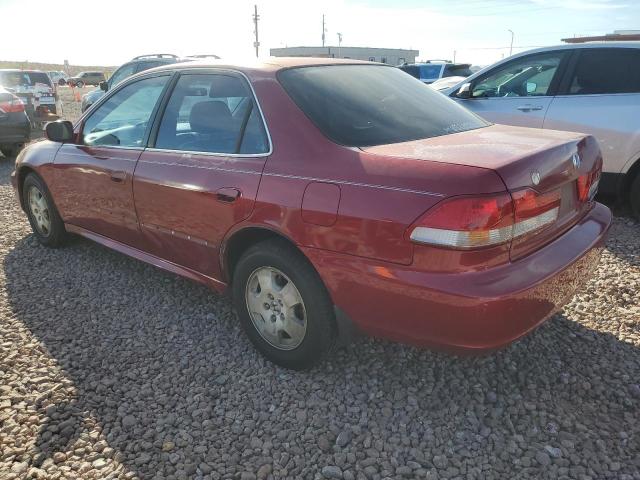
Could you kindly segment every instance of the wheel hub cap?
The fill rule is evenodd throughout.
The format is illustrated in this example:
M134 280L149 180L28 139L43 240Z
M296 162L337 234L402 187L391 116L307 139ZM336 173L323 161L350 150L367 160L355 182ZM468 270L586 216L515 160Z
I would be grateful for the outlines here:
M29 208L37 230L43 235L48 236L51 229L51 222L49 206L45 197L37 187L31 186L28 194L29 204Z
M305 307L300 293L297 288L287 276L279 270L273 267L260 267L250 275L247 283L245 297L248 311L254 326L263 339L276 348L282 350L292 350L299 346L305 337L307 326L307 319Z

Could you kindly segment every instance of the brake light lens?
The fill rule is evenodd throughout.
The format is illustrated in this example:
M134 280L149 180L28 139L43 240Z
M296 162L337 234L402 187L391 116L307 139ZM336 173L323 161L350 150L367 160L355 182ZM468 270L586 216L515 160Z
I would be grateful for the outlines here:
M14 97L4 101L0 101L0 110L6 113L16 112L20 112L25 110L25 105L18 97Z
M581 202L586 202L594 198L597 192L598 187L600 179L600 170L601 169L597 168L585 174L584 174L577 179L578 197Z
M550 225L557 220L560 206L560 192L556 191L540 194L530 189L516 191L511 195L505 192L497 195L472 197L457 197L445 200L428 211L410 228L409 238L416 243L428 244L458 249L469 249L487 247L502 244Z

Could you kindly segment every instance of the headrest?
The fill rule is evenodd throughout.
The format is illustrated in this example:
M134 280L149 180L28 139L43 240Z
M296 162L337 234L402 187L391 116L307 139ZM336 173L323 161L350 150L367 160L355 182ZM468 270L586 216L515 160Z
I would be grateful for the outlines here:
M221 131L226 131L232 128L232 117L228 106L223 101L206 101L195 104L191 111L189 120L192 131L203 134L212 134Z

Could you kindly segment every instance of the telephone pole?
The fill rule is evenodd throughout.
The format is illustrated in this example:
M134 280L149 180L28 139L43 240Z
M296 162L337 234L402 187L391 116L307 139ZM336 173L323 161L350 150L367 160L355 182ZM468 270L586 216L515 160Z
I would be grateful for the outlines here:
M257 5L254 5L254 13L253 17L254 27L255 39L254 44L256 57L260 56L259 55L259 45L260 45L258 33L258 22L260 18L258 14L257 7Z
M325 16L323 13L322 18L322 47L326 46L325 45L325 34L326 30L325 25Z

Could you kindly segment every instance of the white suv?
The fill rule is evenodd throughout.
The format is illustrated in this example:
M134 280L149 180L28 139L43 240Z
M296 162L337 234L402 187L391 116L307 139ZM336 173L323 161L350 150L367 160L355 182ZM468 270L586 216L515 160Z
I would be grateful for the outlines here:
M452 87L441 91L488 120L495 123L588 133L596 137L603 152L604 168L599 188L602 193L613 193L630 202L634 214L640 218L640 42L604 42L555 46L532 50L515 55L483 69Z

